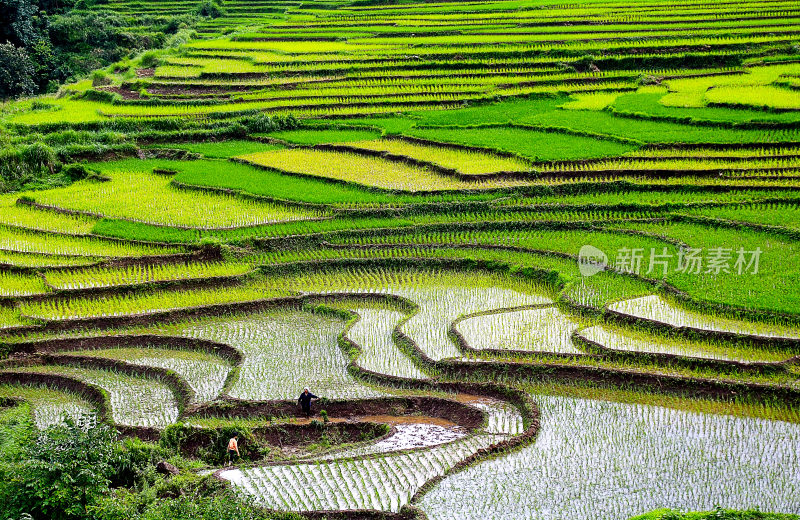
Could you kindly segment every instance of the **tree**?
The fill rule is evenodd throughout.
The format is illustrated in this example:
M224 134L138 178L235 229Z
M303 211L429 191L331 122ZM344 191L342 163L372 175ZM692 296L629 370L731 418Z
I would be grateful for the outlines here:
M111 479L120 463L120 451L115 448L116 431L104 424L97 423L93 416L86 415L76 421L68 418L63 425L52 427L40 434L36 440L24 448L21 460L13 467L4 469L3 501L6 512L17 516L25 512L36 518L47 518L55 520L70 520L87 517L87 508L108 492Z
M34 65L27 52L24 48L18 48L10 43L0 44L0 99L5 99L22 95L32 95L36 90L36 85L34 81L35 69Z

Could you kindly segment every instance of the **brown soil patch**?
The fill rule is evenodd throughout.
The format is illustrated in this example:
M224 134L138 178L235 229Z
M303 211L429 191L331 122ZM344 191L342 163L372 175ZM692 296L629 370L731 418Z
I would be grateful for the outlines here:
M380 415L373 415L357 418L358 421L381 423L393 425L400 424L430 424L445 427L454 427L459 426L455 423L443 418L424 416L402 416Z

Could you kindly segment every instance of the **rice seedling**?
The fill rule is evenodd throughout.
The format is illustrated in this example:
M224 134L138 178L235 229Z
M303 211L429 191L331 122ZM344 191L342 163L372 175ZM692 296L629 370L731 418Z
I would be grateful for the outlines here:
M126 219L155 224L203 228L219 228L247 226L283 221L312 218L320 216L318 212L259 202L228 195L178 189L170 185L170 179L151 173L131 171L109 173L111 182L82 181L65 188L36 192L36 200L41 203L66 209L88 212L102 216Z
M531 171L531 165L521 159L510 157L503 157L487 153L437 146L433 143L425 144L395 139L349 142L348 146L370 150L386 152L436 164L466 175L481 175L502 172L520 172Z
M800 230L800 208L794 205L784 204L756 204L722 208L694 209L680 212L685 214L760 224L771 226L778 226Z
M83 216L76 216L38 210L27 206L15 204L20 194L14 194L0 196L0 225L17 227L38 230L80 235L89 233L96 222L96 219Z
M239 155L277 149L278 145L263 143L258 141L234 140L227 141L194 143L169 143L168 147L174 149L180 149L195 153L199 153L208 158L225 158L225 159ZM163 148L164 144L153 145L154 148Z
M225 471L220 474L221 478L228 480L240 491L253 497L257 503L267 508L296 511L368 509L397 512L425 482L443 474L460 460L491 444L496 440L490 435L478 435L418 452L350 460L339 460L258 467Z
M677 338L659 336L639 331L614 327L607 325L597 325L579 330L579 336L608 348L621 351L660 354L665 354L718 360L744 362L779 362L794 356L790 353L751 347L734 346L708 341L693 341Z
M93 407L87 402L78 396L62 390L56 390L45 387L14 385L0 385L0 396L8 398L21 399L30 405L35 425L40 429L44 429L49 426L61 423L66 415L74 419L93 411Z
M269 313L214 319L170 327L165 330L171 334L226 343L241 351L244 357L235 380L226 393L232 397L256 400L296 399L306 385L311 388L315 394L333 399L345 399L376 396L381 394L358 383L347 371L348 359L338 346L337 339L345 325L341 320L295 311L277 311Z
M464 182L420 167L375 157L358 155L353 153L323 150L295 148L291 149L241 156L240 159L249 163L278 170L284 172L320 177L353 184L391 190L411 192L468 189L486 189L525 184L515 181Z
M68 267L87 266L92 265L100 261L100 258L87 257L51 255L46 255L5 251L0 250L0 264L4 264L17 267L28 268L55 268Z
M492 459L448 476L416 503L431 518L497 519L504 518L591 519L601 515L608 518L626 518L641 512L665 506L691 510L711 509L716 505L745 508L756 505L765 510L795 512L800 505L797 500L797 455L800 444L800 428L790 423L694 413L651 406L622 404L604 401L538 395L534 397L542 410L542 425L536 443L500 458ZM766 445L772 447L766 452L761 448ZM484 497L479 501L468 497Z
M460 321L456 328L464 338L468 345L475 349L510 350L531 351L576 354L584 353L572 344L571 335L581 324L564 314L555 307L550 307L480 315Z
M787 237L747 229L685 222L666 222L656 223L627 223L620 227L657 234L679 240L695 250L700 250L701 264L694 264L691 269L678 270L676 264L665 279L674 286L690 295L695 300L726 304L751 310L790 313L796 313L800 307L800 302L796 299L797 263L792 260L800 253L797 242ZM711 261L715 252L721 253L719 274L715 272L715 266ZM746 268L756 251L760 251L758 260ZM741 250L742 257L741 274L737 265ZM730 249L730 264L724 266ZM617 227L616 223L609 223L608 227Z
M794 91L773 86L742 86L738 87L718 87L709 90L703 95L708 102L714 103L736 105L745 105L777 109L796 110L800 109L800 93Z
M336 143L368 140L377 138L381 135L378 132L366 130L329 130L321 129L319 130L289 130L274 132L267 134L271 137L292 143L308 145L326 143Z
M501 127L484 128L454 129L448 128L416 128L406 131L404 135L435 141L482 147L515 154L526 159L536 162L585 159L619 156L636 148L634 146L613 141L532 129Z
M51 300L25 303L19 306L23 316L47 320L70 320L120 316L153 314L172 310L264 300L288 295L286 291L261 287L257 285L180 291L154 290L121 295L117 294L105 296L101 299L89 297Z
M163 368L173 371L186 381L194 391L197 402L212 401L219 396L231 367L229 363L215 356L200 352L180 350L170 350L158 348L149 348L145 345L141 348L115 348L98 350L76 351L68 351L69 355L96 357L122 361L137 365Z
M47 272L46 279L48 284L58 289L67 290L121 286L142 284L158 282L240 276L252 271L253 267L249 262L198 262L174 264L145 264L120 267L95 267L78 270Z
M0 306L0 331L4 329L23 326L32 324L29 320L24 319L16 308Z
M657 295L650 295L616 302L611 304L607 308L619 313L635 317L667 324L676 327L687 327L705 330L767 337L772 338L787 338L800 339L800 334L794 326L786 325L752 322L727 318L723 316L702 313L681 307L668 301Z
M18 371L61 375L77 379L97 386L106 391L109 397L113 419L116 423L134 426L141 426L162 428L176 421L178 416L178 408L171 390L164 384L154 380L135 377L111 371L56 365L52 366L37 366L14 369Z
M545 291L535 285L499 275L476 272L469 275L457 272L416 270L398 271L379 269L365 269L323 273L313 273L290 280L283 279L279 282L295 289L313 293L370 293L389 294L406 298L418 306L418 311L400 326L399 330L415 342L425 355L436 360L452 357L459 357L460 353L448 335L450 323L461 315L510 307L551 303L550 299L544 295Z
M0 271L0 297L10 297L27 296L47 293L48 289L40 276L32 275L18 274Z
M0 227L0 249L12 252L23 253L34 253L46 255L56 255L59 261L63 256L98 257L118 257L149 256L181 253L182 249L174 247L149 246L101 239L93 237L73 237L61 235L51 235Z
M393 339L392 334L395 327L406 315L395 310L363 307L354 304L349 310L359 315L360 319L347 331L347 337L360 346L362 351L355 363L364 369L387 375L415 379L423 379L427 377L411 360L408 356L399 350Z

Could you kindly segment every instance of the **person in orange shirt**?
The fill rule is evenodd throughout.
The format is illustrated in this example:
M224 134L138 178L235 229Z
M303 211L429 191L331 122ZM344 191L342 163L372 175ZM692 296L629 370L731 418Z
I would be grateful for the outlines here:
M229 440L228 447L228 454L229 460L232 464L235 459L240 457L238 445L238 435L236 435Z

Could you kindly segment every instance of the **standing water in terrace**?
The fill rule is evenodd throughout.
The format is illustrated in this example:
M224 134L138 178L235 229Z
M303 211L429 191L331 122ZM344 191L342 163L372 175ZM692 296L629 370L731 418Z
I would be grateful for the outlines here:
M399 327L400 331L413 341L425 355L435 360L461 356L460 352L448 335L450 324L460 316L473 313L520 306L552 303L543 290L531 283L495 274L477 271L469 274L450 271L419 270L395 271L380 269L309 275L291 282L293 288L310 292L377 293L403 297L418 306L418 311Z
M709 510L718 505L731 508L759 507L763 510L792 513L800 512L800 425L777 421L695 413L658 407L552 396L534 396L541 409L541 430L534 444L500 458L489 460L447 477L417 503L431 519L496 520L517 519L564 520L624 519L647 511L666 507L690 510Z

